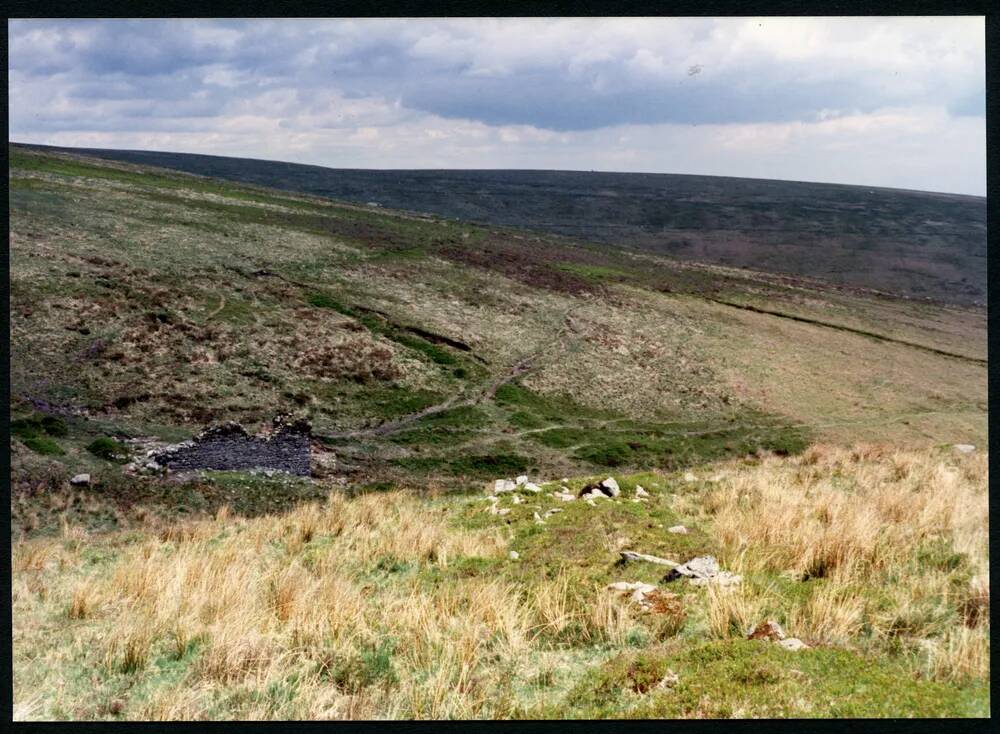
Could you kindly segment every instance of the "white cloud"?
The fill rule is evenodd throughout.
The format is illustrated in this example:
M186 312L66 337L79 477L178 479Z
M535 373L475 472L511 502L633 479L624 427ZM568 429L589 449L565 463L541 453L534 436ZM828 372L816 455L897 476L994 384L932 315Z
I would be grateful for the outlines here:
M9 91L11 140L62 145L158 149L270 158L332 166L542 168L654 171L833 181L985 194L985 121L977 106L985 87L983 18L830 18L614 19L311 20L307 21L10 21Z

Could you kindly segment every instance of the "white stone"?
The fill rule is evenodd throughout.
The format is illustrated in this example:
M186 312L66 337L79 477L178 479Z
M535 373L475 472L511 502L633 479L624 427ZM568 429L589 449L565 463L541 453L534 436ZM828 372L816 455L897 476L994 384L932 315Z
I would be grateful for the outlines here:
M673 688L679 681L679 675L669 668L663 679L658 684L657 688Z
M89 473L82 473L72 477L70 480L70 484L73 486L86 486L90 485L91 477Z
M616 480L612 477L609 477L600 482L600 486L610 491L612 497L616 497L620 495L620 488Z
M516 477L515 481L518 486L526 484L528 481L528 475L521 475Z
M538 493L542 491L540 486L531 482L527 482L523 484L522 489L534 493Z
M494 482L494 493L501 493L514 491L519 486L509 479L499 479Z
M518 494L514 494L513 496L512 494L512 503L515 504L520 504L524 502L524 500Z
M635 490L635 496L638 498L649 497L649 493L640 485L636 485Z
M973 452L975 450L975 446L970 444L955 444L954 448L961 453L965 454Z
M691 482L696 481L696 476L691 472L689 471L684 474L684 480L688 482Z
M797 651L805 649L810 649L808 645L797 638L787 638L776 643L787 650L793 651Z
M509 554L509 558L512 560L516 560L520 558L518 552L512 550Z
M535 524L540 525L546 524L545 522L541 517L538 512L534 512L534 518Z
M562 512L564 511L560 508L551 508L545 512L544 519L548 519L551 515Z
M678 525L667 528L667 532L677 534L686 534L690 531L684 526L682 525Z
M592 506L596 506L596 504L592 498L589 495L584 497L584 501L589 505Z
M508 514L512 511L510 508L505 508L497 511L497 515L504 516Z

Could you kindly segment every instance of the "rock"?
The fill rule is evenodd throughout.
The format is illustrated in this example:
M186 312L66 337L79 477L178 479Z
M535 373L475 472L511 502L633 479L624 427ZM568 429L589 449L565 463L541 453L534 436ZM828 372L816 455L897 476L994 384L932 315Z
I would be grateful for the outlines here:
M667 532L677 534L686 534L690 531L684 526L682 525L678 525L667 528Z
M534 512L534 520L536 525L541 525L546 524L544 520L541 517L538 512Z
M775 620L768 620L762 623L754 625L749 629L746 635L747 639L764 639L774 641L778 641L785 640L786 634L780 625Z
M710 583L721 586L731 586L741 583L742 576L725 571L720 571L717 560L711 556L695 557L684 564L676 566L664 577L663 581L668 582L683 576L688 577L693 585L704 585Z
M516 477L515 481L517 486L525 485L528 481L527 475L521 475Z
M673 688L679 681L679 675L669 668L663 678L657 685L657 688Z
M966 454L973 452L975 450L975 446L970 444L955 444L954 448L961 453Z
M517 560L519 559L519 555L517 551L516 551L511 550L509 554L509 558L512 560Z
M600 482L599 486L604 492L606 494L611 497L618 497L621 491L617 482L613 477L609 477Z
M636 485L635 490L635 497L639 498L650 497L649 493L640 485Z
M694 558L683 564L678 566L674 569L677 574L692 577L710 578L718 574L720 569L717 560L712 556L703 556Z
M570 493L565 492L563 493L553 493L554 497L564 502L568 502L576 500L575 496Z
M642 561L656 564L669 566L673 568L679 566L676 562L650 555L631 551L620 551L621 558L619 563L623 564L632 561Z
M514 494L512 497L512 503L515 504L520 504L524 502L524 500L518 494Z
M633 591L640 590L646 593L650 592L656 589L656 586L643 582L628 582L623 581L611 583L606 587L608 590L615 591L622 593L629 591Z
M498 494L501 493L514 491L519 486L509 479L499 479L494 481L494 493Z
M691 472L689 471L685 473L683 478L687 482L692 482L696 481L696 476Z
M522 489L534 493L539 493L542 491L540 486L531 482L527 482L522 485Z
M91 477L89 473L83 473L73 476L70 480L70 484L73 486L89 486L91 481Z
M789 639L780 640L777 644L787 650L794 651L808 649L811 647L797 638L787 638Z
M547 510L544 515L544 519L548 519L551 515L562 512L564 511L560 508L552 508Z
M497 511L497 515L504 516L508 514L512 511L510 508L505 508Z

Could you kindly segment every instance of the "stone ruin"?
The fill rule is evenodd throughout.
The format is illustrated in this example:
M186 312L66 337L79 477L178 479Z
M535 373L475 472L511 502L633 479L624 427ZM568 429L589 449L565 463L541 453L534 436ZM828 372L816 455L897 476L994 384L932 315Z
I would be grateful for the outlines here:
M304 420L288 422L280 418L275 420L269 433L257 436L251 435L238 423L230 422L206 429L190 440L166 448L148 457L157 465L176 472L204 469L215 470L246 470L253 469L278 471L301 476L310 476L311 442L311 426Z

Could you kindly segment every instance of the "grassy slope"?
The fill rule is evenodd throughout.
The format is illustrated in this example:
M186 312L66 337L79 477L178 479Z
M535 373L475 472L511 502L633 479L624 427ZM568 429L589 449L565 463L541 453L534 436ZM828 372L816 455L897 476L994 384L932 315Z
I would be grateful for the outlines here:
M677 258L802 275L822 276L833 282L960 302L986 301L986 198L854 186L701 176L557 171L391 171L335 169L277 162L187 154L108 150L91 152L95 155L363 203L375 200L384 206L506 226L519 226L618 245L624 243Z
M548 475L612 466L640 468L761 448L794 449L810 437L845 439L885 436L916 442L981 442L985 436L984 314L979 310L918 304L713 266L696 266L564 241L360 208L162 171L14 150L11 165L11 231L12 385L17 415L47 403L88 413L61 442L65 472L89 466L81 447L102 433L128 432L178 438L206 422L231 418L255 424L284 409L309 415L321 434L353 436L332 442L358 483L427 479L451 484L528 466ZM761 304L830 324L822 327L722 305L718 302ZM460 408L380 433L371 428L442 403ZM973 359L952 358L832 327L872 332ZM492 397L489 391L513 372L518 379Z
M543 716L980 715L988 712L988 625L983 625L986 521L984 456L954 457L932 449L892 452L810 449L796 459L752 458L760 447L796 453L814 438L845 442L873 438L920 446L986 439L982 311L913 304L713 266L694 266L551 239L365 209L168 173L15 150L11 171L12 413L23 420L13 441L15 700L18 718ZM283 408L308 414L338 454L337 476L305 481L216 472L182 482L126 478L118 465L86 450L96 439L125 432L178 440L210 420L264 421ZM657 581L657 569L614 567L621 547L680 557L710 551L748 580L733 597L680 586L685 620L645 617L603 595L601 585L624 578ZM490 516L479 498L435 490L468 488L526 467L542 477L616 471L628 494L637 481L655 493L651 503L568 504L542 527L531 516L555 503L543 497ZM744 625L772 615L816 647L789 660L772 647L737 640ZM719 304L752 303L827 322L823 327ZM835 327L839 325L962 355L953 358ZM682 677L671 694L647 688L668 667ZM71 491L64 480L80 470L94 474L95 489ZM348 498L364 488L414 487L419 497L394 493ZM693 528L687 537L663 533L675 521ZM42 422L38 408L64 413ZM410 421L416 410L447 407Z
M621 500L558 502L547 493L500 500L508 515L490 514L482 496L452 495L431 499L397 492L353 498L335 492L328 501L252 520L227 515L186 523L148 521L133 531L96 535L69 524L58 538L38 538L15 545L13 586L15 718L63 719L350 718L989 716L989 655L986 456L929 450L815 448L798 457L739 460L693 467L694 479L681 472L618 476L624 492ZM730 592L659 581L663 566L614 564L623 547L679 560L710 551L745 580ZM671 604L647 615L603 589L619 580L659 583ZM797 653L742 638L747 627L769 617L812 646ZM565 510L538 526L532 515L554 505ZM647 503L631 502L636 483L652 493ZM680 678L672 689L656 687L670 670ZM690 534L669 534L663 529L681 521Z

